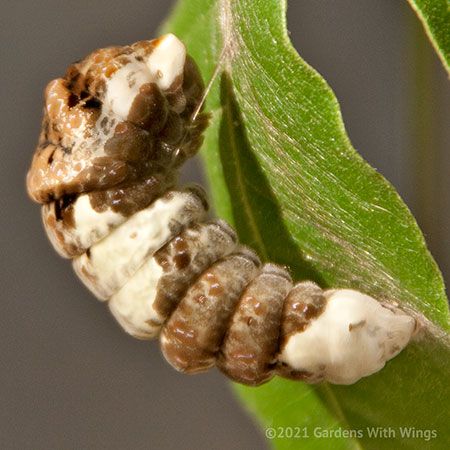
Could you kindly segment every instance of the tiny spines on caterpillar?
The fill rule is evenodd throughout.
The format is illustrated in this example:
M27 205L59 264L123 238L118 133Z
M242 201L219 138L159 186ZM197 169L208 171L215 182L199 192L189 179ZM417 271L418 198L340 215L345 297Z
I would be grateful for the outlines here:
M195 63L186 53L185 45L171 33L151 41L142 41L129 46L100 49L70 67L63 78L55 79L47 86L42 131L27 179L28 192L33 199L42 204L42 216L47 233L56 250L64 257L72 258L75 272L97 298L107 301L112 314L126 331L137 338L147 339L159 336L163 355L177 370L190 373L203 371L215 365L231 379L249 385L259 385L275 375L313 383L324 380L340 384L350 384L379 370L407 345L415 329L415 320L397 308L383 306L373 298L353 290L323 290L313 282L304 281L294 285L287 271L273 264L261 264L255 253L239 244L235 232L222 220L207 220L207 204L203 190L197 186L177 187L177 173L180 166L200 148L208 116L201 111L204 97L204 85Z

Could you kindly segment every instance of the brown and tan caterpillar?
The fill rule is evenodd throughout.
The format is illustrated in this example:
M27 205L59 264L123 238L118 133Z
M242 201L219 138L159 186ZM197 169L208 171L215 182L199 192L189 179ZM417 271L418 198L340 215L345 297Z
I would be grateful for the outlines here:
M415 320L396 308L384 306L372 298L354 290L323 290L313 282L304 281L294 285L287 271L273 264L262 264L255 253L239 244L235 232L224 221L207 219L207 204L203 190L197 186L177 187L177 172L186 159L194 155L202 144L202 134L207 125L207 115L200 111L204 87L199 71L183 45L175 36L170 34L154 40L98 50L69 67L64 77L50 82L46 89L42 131L27 179L28 192L33 199L42 204L42 215L47 233L56 250L64 257L72 258L75 271L96 297L107 302L111 312L124 329L133 336L144 339L159 337L163 355L176 369L188 373L201 372L215 365L231 379L249 385L261 384L275 375L311 382L328 381L341 384L350 384L379 370L408 344L415 328Z

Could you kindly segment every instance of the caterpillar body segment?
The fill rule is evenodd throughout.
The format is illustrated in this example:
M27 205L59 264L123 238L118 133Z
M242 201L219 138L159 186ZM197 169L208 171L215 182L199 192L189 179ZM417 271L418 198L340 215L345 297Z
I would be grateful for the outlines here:
M81 279L98 298L106 300L128 281L129 277L134 274L147 258L160 248L172 237L180 232L185 225L204 219L206 213L204 195L198 187L182 191L171 190L167 192L149 206L129 217L127 221L115 229L108 235L83 254L73 259L73 265L76 272Z
M239 244L236 234L225 221L209 219L205 192L198 186L178 186L177 173L184 161L196 153L202 142L202 133L207 125L207 115L201 112L204 85L194 61L187 55L184 45L172 34L150 41L142 41L132 45L98 50L69 68L65 76L48 83L42 130L27 180L28 192L33 199L42 204L42 218L49 238L58 253L72 260L77 275L98 299L106 302L112 314L127 333L139 339L159 338L162 352L172 366L185 373L197 373L215 366L231 379L249 385L263 384L275 375L312 383L324 380L340 384L349 384L380 369L407 345L415 329L415 320L396 308L386 308L370 296L348 289L324 290L309 280L294 284L286 269L273 264L262 264L255 252Z
M226 256L236 248L236 236L223 221L212 221L192 225L170 241L147 260L135 275L117 292L110 299L109 306L113 314L129 333L139 338L151 338L157 335L191 285L196 281L199 276L218 260Z
M226 332L217 361L218 368L233 380L244 384L257 385L269 380L275 373L279 374L283 367L278 364L279 343L282 338L282 330L284 302L292 286L292 280L285 269L271 264L265 264L258 274L246 287L242 294L230 320Z

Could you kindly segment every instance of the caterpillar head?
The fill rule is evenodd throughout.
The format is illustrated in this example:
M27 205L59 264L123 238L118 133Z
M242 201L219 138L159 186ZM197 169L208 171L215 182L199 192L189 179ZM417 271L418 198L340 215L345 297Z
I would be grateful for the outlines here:
M70 66L64 77L51 81L46 88L44 114L41 134L27 179L28 192L35 201L43 203L77 194L114 188L116 192L131 185L158 186L159 191L162 184L171 184L177 167L198 150L202 141L202 133L207 124L207 116L201 113L193 123L191 117L201 100L204 87L200 74L194 62L186 53L185 45L171 33L154 40L138 42L130 46L105 48L95 51L82 60Z

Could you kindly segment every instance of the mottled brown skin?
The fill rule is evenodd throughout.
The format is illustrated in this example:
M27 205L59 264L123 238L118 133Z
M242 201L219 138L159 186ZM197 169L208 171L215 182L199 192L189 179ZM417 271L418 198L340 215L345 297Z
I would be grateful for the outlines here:
M269 380L274 374L279 335L281 324L284 300L292 286L292 282L289 275L285 270L273 265L265 265L260 273L248 286L242 294L229 326L217 360L218 368L234 381L250 385L259 385Z
M163 91L154 83L144 84L135 98L126 121L107 115L103 103L105 96L105 83L117 70L134 59L141 60L150 54L160 41L156 39L152 41L141 41L129 46L104 48L95 51L82 60L70 66L64 77L51 81L46 88L42 129L27 180L28 192L32 199L45 205L43 209L43 218L46 229L59 253L66 257L75 257L87 250L73 239L74 222L72 206L78 195L88 193L92 208L101 213L109 209L127 217L143 209L169 189L176 185L178 168L185 160L196 153L202 142L202 134L207 125L207 115L201 113L195 122L190 119L203 93L204 85L196 64L187 55L183 75L176 79L169 88ZM114 133L106 142L101 141L101 133ZM80 139L80 129L84 133Z
M147 178L134 182L127 183L126 185L114 187L109 189L96 191L89 193L90 202L94 210L98 212L103 212L108 209L128 217L137 212L145 208L162 195L168 190L174 187L176 184L175 174L167 174L157 173L148 176Z
M181 300L189 287L194 283L198 276L219 259L225 256L236 248L237 237L232 229L222 221L214 221L209 223L197 224L187 229L154 254L154 258L163 269L164 273L157 286L158 293L154 303L154 307L162 317L168 318Z
M248 252L234 254L227 256L213 265L193 284L170 317L162 331L161 348L164 355L168 362L178 370L187 373L196 373L207 369L213 366L228 324L236 304L243 289L258 273L259 262L254 254Z
M168 113L168 101L166 97L159 88L156 83L148 83L141 86L140 91L134 100L128 118L131 122L148 131L152 135L157 135L162 129L167 121Z
M161 91L155 83L142 85L125 121L114 116L101 118L105 93L105 83L117 70L133 60L150 54L159 40L137 42L131 46L106 48L94 52L80 62L70 66L64 78L55 79L47 85L41 136L27 178L28 193L36 202L45 203L69 195L112 189L127 189L128 185L142 183L154 176L171 175L189 157L196 153L202 142L202 134L207 124L207 115L201 114L195 122L191 122L191 116L203 93L203 82L194 61L187 56L183 76L177 78L167 90ZM101 135L113 129L113 136L103 143ZM120 208L121 200L114 203L116 209ZM126 205L123 213L128 213L129 209Z

